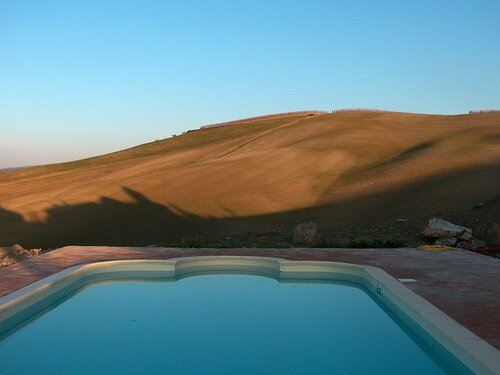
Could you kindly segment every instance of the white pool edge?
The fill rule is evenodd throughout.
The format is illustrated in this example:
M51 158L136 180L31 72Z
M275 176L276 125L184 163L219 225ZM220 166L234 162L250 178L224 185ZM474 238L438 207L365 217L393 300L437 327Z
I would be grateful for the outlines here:
M240 270L247 268L257 268L274 274L281 280L292 278L300 278L301 273L314 273L325 279L335 279L334 275L345 274L360 277L364 282L364 286L385 305L394 304L432 336L442 345L477 374L500 374L500 351L470 331L381 269L377 267L336 262L316 261L293 261L277 258L245 256L197 256L160 260L124 260L100 262L73 266L31 284L19 290L0 298L0 321L9 318L50 294L62 290L69 285L89 275L118 271L157 271L164 277L177 277L205 269Z

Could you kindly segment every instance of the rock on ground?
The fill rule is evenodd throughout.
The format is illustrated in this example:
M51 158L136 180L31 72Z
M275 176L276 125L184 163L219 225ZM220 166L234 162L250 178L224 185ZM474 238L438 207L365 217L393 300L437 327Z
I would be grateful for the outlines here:
M487 246L486 245L485 241L478 239L471 239L473 240L466 241L462 241L458 242L457 247L458 247L469 250L475 250L479 248L483 248Z
M11 256L23 254L23 252L26 250L20 245L16 244L12 246L0 247L0 256Z
M317 232L317 223L310 221L312 222L308 222L302 223L297 225L294 230L293 241L294 243L299 244L314 245L318 243L319 239Z
M36 256L41 253L41 249L25 249L20 245L16 244L12 246L0 247L0 268L5 267L29 257Z
M430 219L428 224L422 233L422 235L428 238L443 239L451 239L453 238L465 241L469 241L472 240L472 230L468 228L454 224L445 220L436 217L431 219Z
M453 247L457 244L457 238L444 238L436 240L435 245L439 245Z
M486 239L487 243L491 245L498 246L500 245L500 224L498 223L492 223L488 229L486 235Z

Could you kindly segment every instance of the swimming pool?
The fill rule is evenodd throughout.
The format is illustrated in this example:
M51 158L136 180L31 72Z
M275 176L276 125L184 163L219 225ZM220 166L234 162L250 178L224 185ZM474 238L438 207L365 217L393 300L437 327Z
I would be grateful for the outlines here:
M0 360L3 374L62 373L81 374L98 373L249 374L394 373L416 374L469 373L495 373L489 367L458 345L446 345L450 335L440 333L439 324L457 330L458 325L381 270L375 268L327 262L293 262L268 258L236 257L198 257L164 261L134 261L108 262L72 267L0 300Z

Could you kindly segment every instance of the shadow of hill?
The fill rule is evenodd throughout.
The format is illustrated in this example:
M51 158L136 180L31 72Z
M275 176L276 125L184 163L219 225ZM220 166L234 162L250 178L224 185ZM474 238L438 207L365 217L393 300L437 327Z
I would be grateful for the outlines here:
M29 224L24 221L23 217L19 214L15 212L11 211L5 209L0 206L0 247L5 245L10 246L17 242L12 240L17 237L21 234L28 229Z
M207 240L235 234L258 233L268 232L274 229L290 230L298 223L308 220L316 220L320 227L331 226L352 226L357 227L395 220L397 218L423 218L419 225L431 216L440 214L445 217L454 212L454 217L465 224L479 223L481 232L485 227L482 218L471 220L471 215L481 215L481 211L470 209L479 203L490 201L487 220L500 222L500 200L497 195L500 184L500 165L496 163L445 175L440 175L415 183L376 193L371 193L341 202L310 207L269 214L244 217L201 217L184 211L174 206L168 207L149 199L138 191L122 187L132 201L124 202L103 196L98 202L69 205L56 205L47 210L47 219L43 222L26 222L18 213L0 208L0 245L20 244L25 247L53 248L68 245L99 245L130 246L167 245L189 237L201 236Z
M20 243L24 246L48 248L72 244L85 245L101 245L140 246L162 243L184 236L191 233L190 227L196 228L203 223L203 219L193 215L179 215L169 208L150 200L138 192L123 186L123 189L133 202L124 202L103 196L98 202L85 203L74 205L56 205L47 210L47 219L43 222L37 222L31 223L24 221L20 215L0 208L0 220L2 224L0 231L0 238L3 243Z

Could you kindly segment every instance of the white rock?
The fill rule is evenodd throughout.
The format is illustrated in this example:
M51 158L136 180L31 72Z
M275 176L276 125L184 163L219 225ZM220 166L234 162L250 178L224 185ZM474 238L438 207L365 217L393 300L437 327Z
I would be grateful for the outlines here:
M466 229L459 238L463 241L471 241L473 238L472 231L470 229L466 228Z
M422 233L425 237L432 238L438 238L442 239L447 238L460 238L465 232L472 233L471 229L461 226L460 226L439 218L431 218L427 226ZM472 235L470 236L472 239Z

